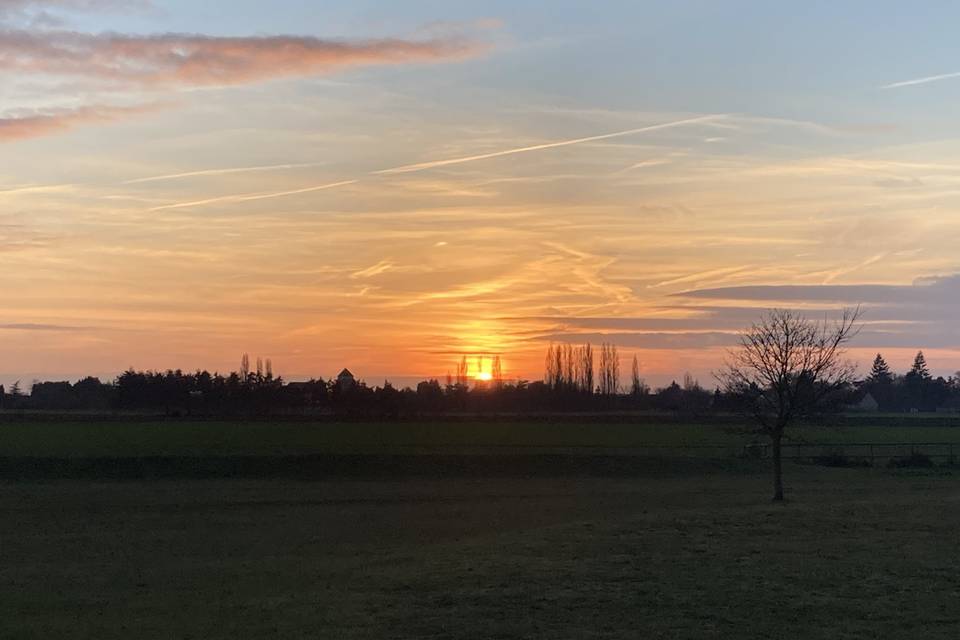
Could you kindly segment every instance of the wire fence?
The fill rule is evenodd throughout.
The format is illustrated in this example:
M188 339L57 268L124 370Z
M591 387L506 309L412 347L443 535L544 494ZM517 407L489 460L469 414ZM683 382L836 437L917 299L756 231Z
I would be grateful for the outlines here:
M799 443L783 443L782 454L783 459L806 460L845 458L851 460L868 461L872 463L923 456L936 461L952 461L956 459L954 454L960 454L960 444L936 442L924 443L831 443L827 444ZM765 459L772 456L771 446L767 442L744 445L741 452L742 457Z

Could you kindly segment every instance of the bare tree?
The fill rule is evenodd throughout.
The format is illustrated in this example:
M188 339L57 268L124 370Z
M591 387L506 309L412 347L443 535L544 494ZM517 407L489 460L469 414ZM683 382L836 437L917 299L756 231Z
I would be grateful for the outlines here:
M491 378L494 389L499 390L503 388L503 378L501 360L499 355L495 355L492 362L491 371Z
M741 334L739 347L730 352L726 366L717 376L726 391L742 398L758 425L758 432L770 438L774 465L774 501L783 501L781 444L786 429L798 419L823 409L828 398L854 380L854 367L844 357L844 347L859 332L860 308L844 310L840 319L835 322L809 320L796 312L776 309L768 312L755 324Z
M619 391L619 378L620 374L619 365L619 355L616 345L604 343L601 346L599 368L599 382L601 395L609 396L616 395Z
M568 384L566 362L566 349L567 345L561 344L555 348L555 353L557 376L557 389L561 391L565 390Z
M585 343L580 352L581 356L581 369L582 373L581 386L584 392L592 395L594 391L594 357L592 347L590 343Z
M645 381L641 378L638 358L635 354L633 357L631 371L631 395L638 396L647 395L649 392L649 388Z
M250 372L250 364L249 355L245 352L241 357L240 376L245 384Z
M565 390L568 392L576 390L577 384L577 376L576 371L577 367L575 351L572 345L566 343L563 347L563 363Z
M456 382L457 386L464 388L468 386L468 365L467 356L463 355L457 366Z
M701 391L703 390L698 380L693 377L689 372L685 372L684 376L683 389L686 391Z
M557 381L557 375L554 352L554 346L552 343L548 348L545 358L544 382L547 387L551 389L555 388Z

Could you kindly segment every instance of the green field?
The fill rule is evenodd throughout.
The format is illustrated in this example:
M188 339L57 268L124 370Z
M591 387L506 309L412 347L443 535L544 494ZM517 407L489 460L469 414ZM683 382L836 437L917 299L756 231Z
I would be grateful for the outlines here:
M0 582L0 638L44 638L230 638L520 638L956 638L960 630L960 556L955 549L960 522L960 479L944 471L913 473L787 465L788 504L770 505L767 471L620 479L580 478L295 482L283 481L49 482L0 484Z
M89 422L0 422L0 456L50 456L241 455L293 455L339 452L379 452L485 448L506 453L530 448L599 449L714 446L735 451L751 438L730 425L670 422L653 424L548 422L305 423L301 422ZM960 420L931 420L902 417L891 426L873 426L868 419L843 428L806 426L792 432L800 442L821 443L960 443Z
M771 505L770 466L764 460L704 460L718 453L735 454L750 438L724 425L673 422L658 424L539 422L370 423L80 422L0 423L0 526L0 639L61 638L454 638L956 638L960 632L960 557L955 548L960 522L960 473L944 459L929 469L833 468L787 462L787 504ZM797 437L818 443L960 443L960 430L951 420L887 419L877 426L865 420L844 428L803 427ZM321 459L304 474L190 474L208 459L250 456L274 468L311 454ZM152 457L182 461L167 476L138 461ZM683 447L712 447L686 461L670 457ZM470 467L464 460L518 460L516 465ZM325 465L342 453L350 460L331 474ZM37 473L33 457L55 460ZM130 460L134 472L113 473Z

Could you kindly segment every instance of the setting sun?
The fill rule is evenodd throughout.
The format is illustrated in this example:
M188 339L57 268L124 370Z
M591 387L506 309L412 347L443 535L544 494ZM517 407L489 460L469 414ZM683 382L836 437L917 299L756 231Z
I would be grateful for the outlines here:
M478 381L484 381L482 382L491 381L493 378L492 373L488 372L480 372L476 374L475 379Z

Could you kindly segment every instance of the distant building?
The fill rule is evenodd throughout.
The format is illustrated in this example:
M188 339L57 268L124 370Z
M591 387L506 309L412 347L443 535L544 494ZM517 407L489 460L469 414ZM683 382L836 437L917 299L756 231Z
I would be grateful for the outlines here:
M879 404L871 393L867 392L856 401L847 406L847 410L858 412L877 412L879 409Z
M337 376L337 383L340 388L344 390L353 388L356 384L356 380L353 374L348 369L344 368Z
M960 413L960 398L953 397L937 407L936 411L943 413Z

